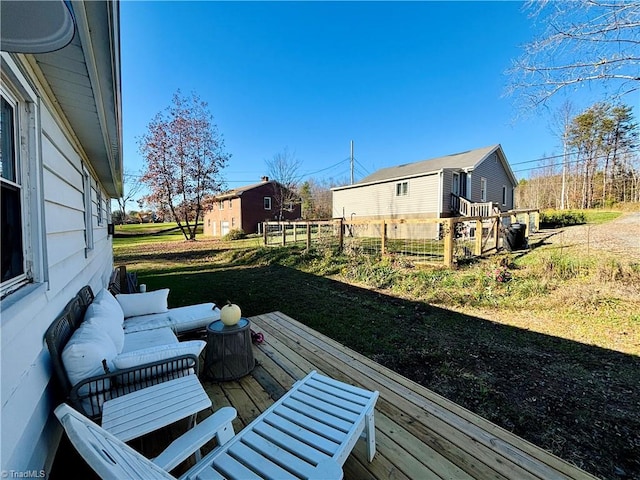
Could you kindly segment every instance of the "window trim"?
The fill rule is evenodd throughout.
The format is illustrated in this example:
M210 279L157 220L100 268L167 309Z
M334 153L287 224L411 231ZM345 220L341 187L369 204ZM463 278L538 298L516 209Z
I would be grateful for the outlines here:
M482 202L486 202L487 200L487 180L485 177L481 177L480 182L480 201Z
M19 140L21 133L24 129L23 119L20 113L21 102L19 98L3 86L0 89L0 98L4 99L12 110L11 121L13 142L12 149L12 178L1 177L0 182L5 186L14 190L17 190L20 209L20 226L21 232L20 236L21 244L22 264L20 273L0 283L0 289L2 293L29 282L29 272L28 267L30 251L26 210L29 204L28 193L28 189L24 187L23 180L26 176L23 170L27 168L24 164L24 160L21 154L22 149Z
M272 210L272 199L270 196L266 196L264 197L263 198L263 204L264 210Z
M502 187L502 205L505 206L507 205L507 187L508 186L504 185Z
M43 169L41 153L41 131L40 100L35 91L14 60L3 51L0 62L2 66L0 70L0 91L6 99L11 99L17 104L15 134L19 140L16 144L16 155L18 159L18 171L21 176L22 198L21 196L24 276L15 277L0 284L0 296L5 298L22 287L30 283L46 282L48 278L43 188Z

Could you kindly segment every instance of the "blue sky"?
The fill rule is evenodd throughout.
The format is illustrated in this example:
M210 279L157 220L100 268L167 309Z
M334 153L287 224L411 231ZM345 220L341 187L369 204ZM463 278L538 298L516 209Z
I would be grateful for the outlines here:
M207 102L232 157L223 175L229 188L256 182L268 171L265 161L288 148L302 162L301 175L318 179L348 180L350 141L354 141L357 180L377 169L501 143L518 179L528 175L523 169L537 166L526 162L559 152L558 141L549 129L550 115L542 111L518 120L513 98L504 96L509 79L504 73L521 53L522 44L533 39L532 23L519 2L186 2L122 1L121 7L124 155L125 170L136 171L143 167L137 143L153 116L168 106L175 91L195 92Z

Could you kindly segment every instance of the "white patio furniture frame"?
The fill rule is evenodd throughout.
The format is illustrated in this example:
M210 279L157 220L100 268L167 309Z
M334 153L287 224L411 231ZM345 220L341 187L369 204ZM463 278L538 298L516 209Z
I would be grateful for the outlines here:
M212 438L216 438L218 445L183 475L180 479L254 479L267 478L290 479L339 479L343 477L342 466L361 435L365 437L369 462L375 455L374 407L379 394L337 381L313 371L293 386L284 396L235 436L231 422L237 414L231 406L222 408L177 439L154 460L148 460L106 431L63 403L55 411L76 449L102 478L173 478L168 473Z

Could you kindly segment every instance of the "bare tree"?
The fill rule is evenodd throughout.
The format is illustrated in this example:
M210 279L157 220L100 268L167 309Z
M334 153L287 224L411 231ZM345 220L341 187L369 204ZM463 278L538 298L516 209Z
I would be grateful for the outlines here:
M124 181L123 196L117 199L118 205L120 212L119 216L123 224L126 220L126 204L137 196L141 191L143 187L140 174L129 171L125 171L123 175Z
M276 205L278 209L278 220L284 219L283 210L290 209L296 204L301 202L297 189L300 179L300 175L299 170L302 162L296 158L295 152L290 152L286 146L283 152L275 154L271 159L265 161L270 178L276 182L274 186L274 193Z
M220 175L230 156L224 152L224 142L205 103L195 93L186 99L178 92L174 95L172 105L163 112L157 114L148 126L148 131L139 141L140 150L147 165L141 181L147 184L152 192L144 198L146 202L153 205L161 205L170 211L186 239L195 240L197 226L203 212L203 201L207 195L214 195L222 190Z
M546 26L543 35L524 46L525 54L516 61L509 72L512 77L511 93L521 93L525 108L544 104L559 91L587 83L607 85L610 100L615 100L640 88L640 1L590 0L560 1L530 1L526 5L533 19Z

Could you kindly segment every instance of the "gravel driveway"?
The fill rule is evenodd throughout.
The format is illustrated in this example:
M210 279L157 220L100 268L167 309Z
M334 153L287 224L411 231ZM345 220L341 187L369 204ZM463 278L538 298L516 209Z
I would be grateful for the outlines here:
M623 255L628 258L640 260L640 212L628 212L612 221L597 225L579 225L555 229L543 230L538 234L543 236L545 242L565 246L574 246L581 245L588 250L600 250Z

